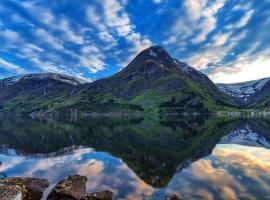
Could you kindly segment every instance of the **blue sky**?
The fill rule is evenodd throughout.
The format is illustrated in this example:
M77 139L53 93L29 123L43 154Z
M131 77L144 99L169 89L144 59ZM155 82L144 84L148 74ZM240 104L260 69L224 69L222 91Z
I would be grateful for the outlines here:
M26 73L49 72L55 72L72 75L90 80L94 80L111 75L126 66L138 52L152 45L162 45L173 57L185 62L209 75L214 82L237 82L270 76L270 0L137 0L6 0L0 0L0 78Z

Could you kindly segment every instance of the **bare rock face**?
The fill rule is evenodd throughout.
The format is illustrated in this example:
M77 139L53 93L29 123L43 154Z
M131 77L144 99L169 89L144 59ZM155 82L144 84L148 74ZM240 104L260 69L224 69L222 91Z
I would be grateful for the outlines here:
M86 187L85 184L87 180L88 179L84 176L81 176L76 174L67 177L63 180L58 183L53 189L50 193L48 197L48 200L58 200L62 199L69 200L79 200L84 197L86 191Z
M105 190L105 191L92 193L88 193L80 200L112 200L113 193L111 191Z
M30 178L15 177L13 178L9 178L1 180L0 181L0 199L7 200L17 199L22 200L39 200L42 198L43 192L49 185L48 181L44 179Z

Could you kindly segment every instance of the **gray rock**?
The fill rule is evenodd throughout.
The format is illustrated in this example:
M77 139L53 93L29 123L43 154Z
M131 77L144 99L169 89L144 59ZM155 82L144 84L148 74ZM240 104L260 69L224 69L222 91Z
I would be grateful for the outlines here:
M166 200L181 200L181 198L175 194L170 194L166 196L165 199Z
M14 199L19 200L39 200L42 198L43 192L49 185L48 181L44 179L31 178L15 177L13 178L9 178L1 180L0 181L1 188L0 191L0 199L6 200L10 200Z
M105 191L92 193L88 193L80 200L112 200L113 192L106 190Z
M21 200L22 198L22 196L23 188L17 185L4 185L0 184L0 199L3 200Z
M84 196L86 192L86 188L85 184L87 180L88 179L84 176L81 176L76 174L67 177L63 180L58 183L53 189L50 193L48 197L48 200L58 200L62 199L71 200L79 200L84 197Z

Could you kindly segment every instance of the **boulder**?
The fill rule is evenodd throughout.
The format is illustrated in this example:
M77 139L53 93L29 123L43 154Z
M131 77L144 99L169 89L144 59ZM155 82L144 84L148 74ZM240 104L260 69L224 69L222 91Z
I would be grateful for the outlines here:
M165 199L166 200L181 200L181 198L175 194L170 194L166 196Z
M58 200L62 199L69 200L79 200L84 197L86 190L86 186L85 186L87 179L85 176L81 176L76 174L75 175L71 175L67 177L63 180L61 181L53 188L48 197L48 200Z
M22 199L22 196L23 188L17 185L4 185L0 184L0 199L3 200L10 200L17 199L15 200L20 199L18 200Z
M113 192L106 190L101 192L89 193L85 194L85 196L80 200L112 200Z
M12 177L14 178L9 178L0 180L0 199L7 200L15 199L22 200L40 200L42 197L44 191L49 185L48 181L44 179L30 178L16 177Z

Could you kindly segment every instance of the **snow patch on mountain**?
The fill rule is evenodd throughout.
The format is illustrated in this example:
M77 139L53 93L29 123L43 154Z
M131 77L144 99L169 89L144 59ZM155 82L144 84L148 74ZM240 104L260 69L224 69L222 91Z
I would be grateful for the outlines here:
M157 57L157 55L154 51L153 52L150 48L149 55L153 57Z
M85 83L85 80L79 79L76 78L68 75L65 75L53 73L36 73L38 74L33 74L21 75L8 78L0 80L0 88L13 85L19 81L23 80L38 79L52 79L67 83L73 85L77 85Z
M220 143L225 144L239 144L249 146L259 147L270 148L270 143L267 139L250 129L250 128L247 124L246 126L240 129L235 130L231 132L230 133L230 134L226 136L221 139Z
M192 71L192 69L188 64L181 62L177 61L179 60L173 59L174 64L178 66L183 73L188 73Z
M192 72L196 72L197 73L203 78L207 78L207 76L205 74L198 70L194 68L183 62L178 61L177 59L173 59L173 63L177 66L178 66L178 67L184 74L188 75L192 75ZM194 76L194 73L193 74Z
M0 80L0 88L4 87L5 86L9 86L14 84L19 81L22 77L23 76L13 76L15 77L11 77L4 79Z
M248 101L248 98L255 93L261 90L266 83L270 80L270 78L263 78L265 79L261 79L252 81L238 83L228 84L216 84L218 88L226 93L231 96L242 100L245 102Z

